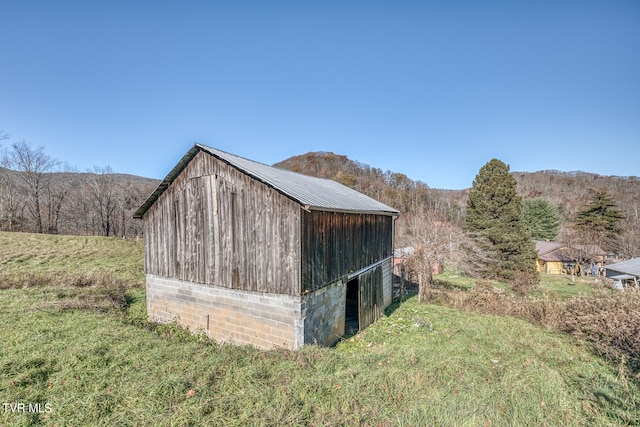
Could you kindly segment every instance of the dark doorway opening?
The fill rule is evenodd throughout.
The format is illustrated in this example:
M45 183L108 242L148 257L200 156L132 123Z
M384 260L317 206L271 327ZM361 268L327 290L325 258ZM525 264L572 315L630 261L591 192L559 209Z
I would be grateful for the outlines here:
M359 287L358 278L356 277L347 282L346 291L345 318L345 334L347 336L356 334L359 330Z

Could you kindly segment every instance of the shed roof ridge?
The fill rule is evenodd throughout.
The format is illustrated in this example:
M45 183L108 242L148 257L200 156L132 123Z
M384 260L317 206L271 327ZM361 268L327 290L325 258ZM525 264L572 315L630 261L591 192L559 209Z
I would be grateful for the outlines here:
M275 167L201 144L195 144L198 148L225 161L246 174L270 186L301 204L312 209L352 211L367 213L377 213L398 214L398 211L360 192L330 179L316 177ZM283 179L283 175L288 178L293 177L305 182L307 185L297 186L294 180ZM316 193L310 194L308 185L320 186L322 188L315 188ZM251 169L255 167L261 170ZM271 173L276 170L276 174Z
M297 172L260 162L212 147L197 143L196 146L201 149L219 158L244 173L278 190L282 191L282 189L275 183L260 175L242 168L241 166L221 156L216 153L221 153L227 156L238 158L243 160L266 168L275 169L284 174L287 174L299 177L303 179L317 180L317 182L342 184L327 178L317 177L299 172ZM303 205L304 203L291 194L284 193ZM366 197L370 197L361 193L359 193Z
M242 159L242 160L246 161L270 168L276 169L285 173L291 174L308 178L319 180L333 182L337 182L327 178L318 177L282 168L277 166L264 163L242 156L234 154L224 150L222 150L199 143L194 144L203 150L207 151L214 150L212 151L223 153L226 155Z
M397 210L362 193L330 179L316 177L272 166L246 158L196 142L193 147L189 150L138 210L134 214L134 218L141 218L149 208L171 184L198 152L203 151L228 164L242 173L270 187L296 202L307 209L344 212L391 215L399 215Z

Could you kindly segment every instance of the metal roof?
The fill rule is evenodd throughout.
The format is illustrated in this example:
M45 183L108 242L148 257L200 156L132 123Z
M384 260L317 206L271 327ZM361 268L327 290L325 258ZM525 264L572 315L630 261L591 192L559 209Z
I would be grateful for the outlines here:
M612 264L606 266L607 275L614 273L618 273L625 274L633 276L640 277L640 258L634 258L632 259Z
M142 206L134 214L134 218L141 218L154 202L169 186L199 151L205 152L217 158L242 172L267 185L300 204L306 209L358 213L366 213L392 215L398 215L399 211L332 180L313 177L267 165L197 143L185 155Z

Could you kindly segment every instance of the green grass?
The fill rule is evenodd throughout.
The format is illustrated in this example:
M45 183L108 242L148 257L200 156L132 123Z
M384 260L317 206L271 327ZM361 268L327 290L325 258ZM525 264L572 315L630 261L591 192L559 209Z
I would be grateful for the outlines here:
M433 275L434 281L437 285L453 289L457 288L458 289L465 290L472 289L475 285L476 279L455 271L446 270L442 273L437 275Z
M592 291L595 280L595 277L576 277L572 280L570 276L543 274L541 274L540 290L533 292L534 295L539 296L544 289L557 293L561 298L566 299L576 296L589 295Z
M570 276L545 274L540 274L540 280L539 289L531 292L531 296L541 296L545 290L558 294L561 298L566 299L576 296L587 295L591 293L595 279L592 277L581 277L577 276L572 280ZM438 275L434 275L434 282L439 286L451 289L455 289L468 290L473 288L478 280L457 272L446 271ZM508 291L510 290L509 285L501 282L492 281L491 284L498 288Z
M640 394L637 381L624 374L623 367L611 366L565 336L555 334L521 320L464 312L432 304L418 305L415 298L389 308L385 317L359 334L329 349L310 346L298 351L279 350L261 351L246 346L218 345L201 336L193 336L174 325L154 326L146 323L144 289L128 288L128 308L107 311L64 309L52 303L69 298L59 286L0 290L0 342L0 400L4 403L50 403L51 413L15 414L0 408L0 425L146 426L193 425L374 425L393 426L440 425L482 426L543 425L639 425ZM66 262L53 257L48 261L53 265ZM114 239L114 246L129 244ZM113 260L97 260L101 263L118 263Z

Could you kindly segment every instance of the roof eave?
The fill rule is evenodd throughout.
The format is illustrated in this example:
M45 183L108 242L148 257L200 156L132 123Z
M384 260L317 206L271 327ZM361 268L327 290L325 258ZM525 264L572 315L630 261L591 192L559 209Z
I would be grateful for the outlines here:
M133 218L140 219L143 217L146 212L173 182L181 172L185 169L188 164L197 154L201 149L198 144L195 144L182 158L176 165L167 175L164 179L138 210L134 213Z
M193 147L187 152L143 204L134 214L134 218L139 219L143 218L146 212L173 182L177 177L186 167L191 160L197 155L199 151L204 151L233 168L246 175L264 184L293 201L301 205L303 209L330 212L335 212L357 214L368 214L398 217L400 212L389 207L389 210L382 209L378 210L363 210L343 209L331 207L315 206L309 206L296 197L281 190L268 181L244 169L213 152L208 147L196 142Z
M314 211L333 212L337 213L358 214L363 214L380 215L398 217L399 213L398 211L374 210L356 210L344 209L328 207L314 206L304 205L303 208L308 211Z

